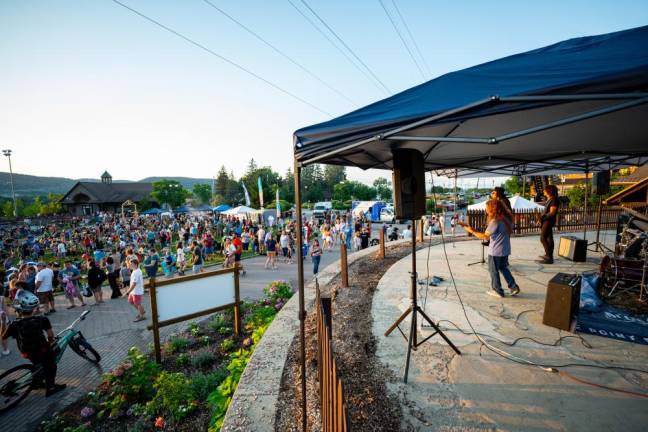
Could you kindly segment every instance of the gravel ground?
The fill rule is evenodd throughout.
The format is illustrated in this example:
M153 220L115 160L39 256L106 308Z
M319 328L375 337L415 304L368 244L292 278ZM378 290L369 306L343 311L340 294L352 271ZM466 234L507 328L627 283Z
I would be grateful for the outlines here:
M379 281L390 266L411 252L411 245L403 244L387 248L385 260L369 256L351 265L349 270L350 288L341 288L339 278L334 279L329 285L321 287L323 296L332 295L334 351L338 362L339 372L344 384L351 430L366 431L395 431L408 426L401 424L403 418L399 402L387 389L387 383L392 383L399 379L376 360L376 341L372 333L371 305L374 291ZM299 361L299 339L295 338L284 370L276 426L277 431L297 431L301 429L301 391ZM321 424L317 377L317 345L315 312L309 312L306 323L307 399L308 431L321 431ZM420 248L427 247L427 243L417 245Z

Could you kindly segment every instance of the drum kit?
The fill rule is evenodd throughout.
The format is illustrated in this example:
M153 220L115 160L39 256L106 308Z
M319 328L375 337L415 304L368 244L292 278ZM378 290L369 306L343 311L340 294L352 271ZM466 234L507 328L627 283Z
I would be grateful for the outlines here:
M605 255L601 261L600 268L603 295L609 298L623 292L636 292L639 296L639 301L646 301L648 297L648 223L631 218L625 224L617 237L617 242L614 253Z

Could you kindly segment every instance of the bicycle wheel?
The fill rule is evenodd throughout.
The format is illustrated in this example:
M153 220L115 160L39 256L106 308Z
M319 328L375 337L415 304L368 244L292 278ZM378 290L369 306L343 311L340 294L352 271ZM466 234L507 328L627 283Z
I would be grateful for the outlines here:
M72 350L78 355L83 358L93 363L97 364L101 361L101 357L97 351L86 341L84 337L79 334L78 336L71 340L69 345Z
M33 373L33 366L30 364L23 364L10 369L0 375L0 414L4 413L22 401L32 391Z

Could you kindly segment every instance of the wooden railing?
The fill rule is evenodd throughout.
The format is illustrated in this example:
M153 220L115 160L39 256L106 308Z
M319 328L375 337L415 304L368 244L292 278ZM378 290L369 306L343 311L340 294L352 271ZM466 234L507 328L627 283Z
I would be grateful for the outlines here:
M576 208L561 208L558 215L558 219L556 225L556 230L565 232L582 230L585 226L589 229L593 230L597 229L599 219L599 209L595 207L588 207L586 213L585 208L580 207ZM517 235L539 233L541 225L540 220L542 211L528 210L516 210L514 213L514 234ZM618 207L608 208L604 207L600 209L600 229L605 230L612 229L616 229L618 217L624 211ZM474 228L484 231L487 225L487 216L484 210L468 210L466 214L468 223Z
M332 348L332 322L331 299L327 297L321 297L319 286L316 281L317 336L318 340L318 378L320 386L320 391L322 431L327 432L344 432L349 431L347 410L344 393L344 386L338 374L337 364Z

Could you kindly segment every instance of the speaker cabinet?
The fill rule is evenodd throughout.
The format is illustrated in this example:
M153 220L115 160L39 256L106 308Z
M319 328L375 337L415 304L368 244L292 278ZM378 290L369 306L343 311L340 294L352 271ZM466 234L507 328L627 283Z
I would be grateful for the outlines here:
M610 171L608 170L606 171L600 171L592 173L592 195L604 195L610 192Z
M413 149L392 149L393 161L393 178L394 200L394 208L397 219L409 219L413 220L418 219L425 214L425 181L423 156L420 151Z
M559 256L575 262L585 262L587 255L587 248L588 244L587 240L581 239L574 236L561 236L559 244L558 253Z
M543 324L563 330L572 331L572 322L578 311L580 296L580 287L581 277L573 274L558 273L548 282L543 319Z

